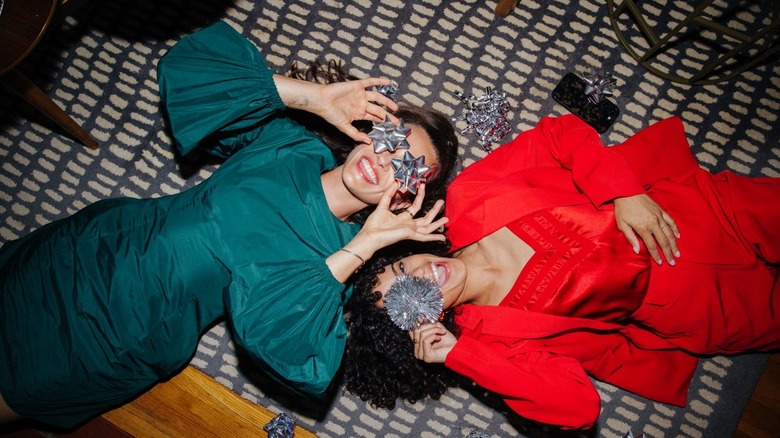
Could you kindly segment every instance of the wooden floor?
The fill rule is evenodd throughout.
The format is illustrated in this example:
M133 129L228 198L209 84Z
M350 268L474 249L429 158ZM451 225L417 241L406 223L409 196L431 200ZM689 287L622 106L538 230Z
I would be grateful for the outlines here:
M747 407L740 422L734 438L774 438L780 436L780 353L771 356Z
M774 438L780 436L780 352L771 357L746 409L735 433L733 438ZM7 429L0 428L0 438L40 438L44 437L75 438L90 438L95 437L108 438L128 438L140 436L171 436L168 431L158 430L156 434L146 431L133 430L127 434L129 428L119 420L112 419L111 416L104 416L90 423L71 434L59 435L43 435L31 429L11 431ZM253 426L253 431L248 431L252 437L258 437L265 436L265 432L259 429L260 425L265 424L269 418L255 419L249 423ZM308 432L296 427L296 436L314 436ZM222 414L219 419L212 420L217 424L224 423L226 415ZM143 421L138 423L146 427L150 422ZM122 409L127 413L135 416L132 410ZM201 398L210 396L204 394L198 394ZM227 394L228 398L235 398L235 395ZM172 423L166 419L165 423Z
M137 437L148 438L175 438L186 437L209 438L256 438L268 436L263 427L277 417L274 413L241 397L204 373L188 365L183 371L169 380L159 384L130 403L94 419L71 433L63 434L52 433L44 434L33 429L20 428L5 435L0 427L0 438L129 438ZM294 436L302 438L316 438L312 432L295 425Z

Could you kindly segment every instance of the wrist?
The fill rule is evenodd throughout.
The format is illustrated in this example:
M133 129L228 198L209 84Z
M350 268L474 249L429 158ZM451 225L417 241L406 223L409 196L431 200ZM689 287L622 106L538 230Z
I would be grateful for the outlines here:
M349 243L340 249L344 251L352 254L357 258L361 259L363 263L366 263L373 255L375 251L365 246L361 245L355 245L354 241Z
M371 258L378 249L371 239L363 235L363 233L358 233L350 242L342 248L355 253L367 261Z
M274 75L273 78L278 93L283 103L289 108L303 110L310 112L316 112L313 108L314 101L319 92L318 88L322 85L302 80L295 79L280 75Z
M355 252L345 247L338 250L344 252L353 256L361 262L359 267L356 269L359 269L364 266L366 261L362 256Z

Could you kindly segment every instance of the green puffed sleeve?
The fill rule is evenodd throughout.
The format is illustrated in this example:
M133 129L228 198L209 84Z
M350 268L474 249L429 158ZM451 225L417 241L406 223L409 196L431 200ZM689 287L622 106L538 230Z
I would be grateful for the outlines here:
M345 346L347 331L343 316L343 306L351 291L335 279L322 259L314 261L291 261L280 263L253 263L244 265L234 270L227 300L235 341L266 369L277 380L296 391L310 396L323 397L340 365Z
M268 66L257 48L249 41L224 22L218 22L179 40L161 59L157 67L160 95L176 145L182 155L189 153L205 139L210 139L208 151L217 156L226 157L249 143L259 135L263 121L285 107L279 96L272 78L274 72Z

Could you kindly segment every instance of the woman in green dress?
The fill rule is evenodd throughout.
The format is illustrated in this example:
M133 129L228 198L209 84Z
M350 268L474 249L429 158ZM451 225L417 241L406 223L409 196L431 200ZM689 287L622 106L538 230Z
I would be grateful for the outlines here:
M436 231L447 219L436 219L441 207L440 201L419 215L425 191L444 184L454 170L457 142L451 123L441 114L398 105L369 87L391 84L388 79L369 79L324 85L273 74L254 45L224 23L217 23L182 39L159 61L158 70L161 97L178 150L185 155L197 147L227 159L207 180L180 194L154 199L113 199L101 201L0 248L0 424L22 417L67 429L126 402L187 365L204 330L224 316L233 330L234 340L274 378L302 394L318 397L324 395L341 362L346 336L342 307L351 294L348 278L378 249L401 240L444 240ZM405 150L375 152L366 133L358 131L351 123L359 120L382 121L387 115L387 106L412 129L407 139L413 156L423 156L431 174L415 196L399 193L390 159L400 157ZM352 138L358 145L339 163L321 138L296 121L292 108L315 114ZM348 218L376 205L362 227Z

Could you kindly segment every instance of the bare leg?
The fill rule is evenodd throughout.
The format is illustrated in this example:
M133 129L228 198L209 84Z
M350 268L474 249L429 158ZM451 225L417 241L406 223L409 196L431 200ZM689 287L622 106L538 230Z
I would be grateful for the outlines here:
M22 418L11 409L6 403L0 393L0 424L5 424L15 420Z

